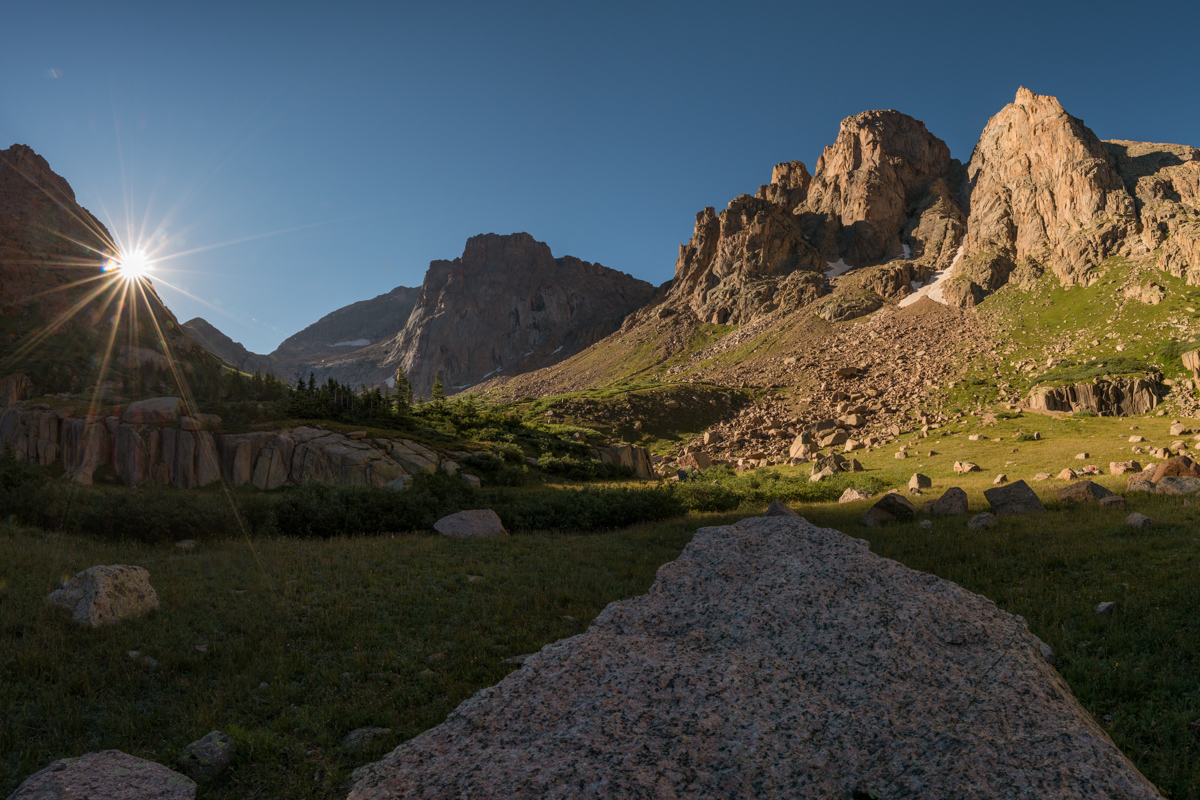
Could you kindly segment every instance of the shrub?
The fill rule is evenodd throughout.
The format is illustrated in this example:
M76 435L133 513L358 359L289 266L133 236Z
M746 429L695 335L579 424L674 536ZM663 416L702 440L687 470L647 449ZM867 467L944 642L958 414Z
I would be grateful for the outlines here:
M741 505L742 499L737 493L717 482L705 483L694 480L679 483L674 486L674 493L686 510L700 512L718 512L735 510Z

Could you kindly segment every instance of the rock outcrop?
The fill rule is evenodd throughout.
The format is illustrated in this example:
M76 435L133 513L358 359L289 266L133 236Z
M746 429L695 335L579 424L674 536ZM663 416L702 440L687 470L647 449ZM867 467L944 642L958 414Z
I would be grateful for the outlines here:
M738 324L782 307L795 308L812 301L823 291L825 264L816 250L805 241L798 221L790 207L765 198L775 197L788 201L802 193L804 181L791 177L804 172L802 163L789 171L776 167L773 177L781 181L761 188L758 196L742 195L731 201L726 209L717 214L712 206L697 214L694 232L689 244L681 245L671 292L673 301L686 305L701 321L719 324ZM797 189L784 188L797 183Z
M491 375L533 370L564 359L618 329L625 317L645 304L654 293L654 286L615 270L569 256L554 258L548 246L524 232L507 235L485 234L469 238L462 256L452 261L432 261L420 290L420 296L403 330L380 351L380 359L362 374L363 382L380 384L402 368L418 394L427 394L439 372L448 392L471 385Z
M873 555L864 542L795 518L770 517L700 530L676 561L663 566L647 595L608 605L585 633L547 646L508 677L465 702L440 725L404 743L379 762L359 769L349 800L430 797L930 797L1161 798L1091 718L1046 659L1046 649L1022 620L952 583Z
M1117 140L1102 143L1084 123L1066 112L1056 98L1020 89L1015 99L988 122L968 166L962 201L969 211L963 259L943 292L946 298L960 305L972 306L1009 281L1014 272L1028 279L1051 269L1063 285L1088 284L1096 280L1095 268L1110 256L1152 256L1157 267L1200 284L1200 151L1188 146L1141 143Z
M949 148L918 120L894 110L863 112L842 121L837 140L823 151L802 205L796 209L808 240L816 246L825 262L843 261L850 266L866 266L905 256L904 246L909 245L912 259L926 256L938 269L949 265L962 236L963 218L953 191L961 178L961 165L950 156Z
M1106 416L1123 416L1147 414L1159 404L1162 388L1158 382L1151 378L1136 377L1125 379L1098 380L1058 386L1036 386L1031 389L1028 404L1031 409L1037 411L1061 411L1065 412L1090 411Z

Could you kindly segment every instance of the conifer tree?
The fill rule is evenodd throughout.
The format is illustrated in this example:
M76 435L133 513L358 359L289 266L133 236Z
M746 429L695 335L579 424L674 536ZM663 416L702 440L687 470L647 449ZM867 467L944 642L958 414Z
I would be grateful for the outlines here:
M444 388L439 371L435 375L434 383L431 389L431 402L440 408L445 404L445 395Z
M395 376L395 402L398 413L405 415L411 411L413 403L413 392L412 385L404 372L402 367L398 367Z

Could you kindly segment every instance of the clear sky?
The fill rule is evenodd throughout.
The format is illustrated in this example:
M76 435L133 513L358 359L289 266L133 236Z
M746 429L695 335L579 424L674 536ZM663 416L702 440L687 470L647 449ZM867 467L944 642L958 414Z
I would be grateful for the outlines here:
M811 168L845 116L869 109L893 107L924 121L965 162L985 122L1023 86L1058 98L1102 137L1200 144L1199 3L918 2L735 3L499 2L26 2L3 4L4 45L0 48L0 146L27 143L72 184L81 202L119 234L143 229L165 254L191 253L159 263L159 293L182 321L201 315L255 352L268 352L286 337L340 306L403 286L419 285L430 259L457 257L471 234L527 231L554 250L619 269L657 284L671 278L679 244L690 237L696 211L758 188L778 161L800 159Z

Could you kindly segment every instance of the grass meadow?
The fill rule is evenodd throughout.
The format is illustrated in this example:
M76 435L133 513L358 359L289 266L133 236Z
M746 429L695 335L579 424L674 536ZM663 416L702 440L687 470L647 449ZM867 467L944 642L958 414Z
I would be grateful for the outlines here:
M272 536L210 538L189 552L165 543L116 541L0 525L0 795L7 795L29 774L58 758L111 747L172 766L185 745L216 728L233 736L238 750L230 770L200 788L201 798L342 798L349 772L442 720L458 703L517 668L502 661L583 631L606 603L645 592L659 566L677 556L697 528L761 512L762 505L746 505L734 513L701 514L601 533L522 532L503 539L460 541L423 533L304 540ZM1054 498L1063 481L1032 483L1049 508L1045 515L1005 519L995 528L970 532L963 518L937 518L928 530L914 523L867 529L857 521L869 503L794 503L809 520L869 540L873 551L977 591L1028 620L1032 631L1055 650L1055 664L1083 703L1139 768L1171 798L1200 798L1200 739L1189 729L1200 717L1200 510L1183 498L1131 494L1125 511L1063 506ZM935 481L929 499L953 484L967 489L973 513L987 508L983 493L999 471L1014 480L1081 464L1072 456L1086 450L1097 465L1129 458L1130 425L1154 445L1169 444L1168 419L1059 419L1026 416L983 427L975 420L912 442L922 458L893 459L894 447L858 456L875 480L901 486L918 469ZM148 616L96 631L80 629L43 599L64 577L101 562L139 564L149 570L163 607ZM362 752L347 752L339 743L348 731L368 725L393 729ZM1122 524L1129 511L1146 512L1156 525L1142 532ZM959 457L979 462L985 471L956 477L949 467ZM1106 599L1118 603L1112 615L1097 616L1095 606ZM1018 430L1041 433L1041 441L1012 441ZM1105 476L1099 482L1122 491L1125 478ZM129 657L129 650L152 657L157 666ZM968 432L1002 439L970 443ZM761 493L777 478L757 478ZM803 467L773 471L788 477Z

